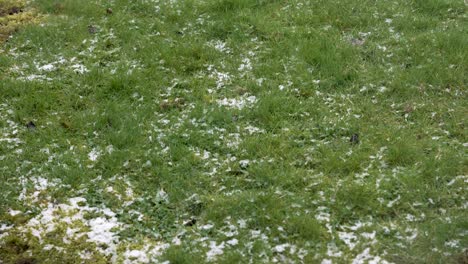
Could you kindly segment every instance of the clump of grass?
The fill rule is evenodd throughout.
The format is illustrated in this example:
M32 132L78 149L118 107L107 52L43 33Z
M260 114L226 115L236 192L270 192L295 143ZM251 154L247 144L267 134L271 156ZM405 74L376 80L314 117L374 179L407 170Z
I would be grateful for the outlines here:
M325 238L325 233L322 228L320 224L318 223L316 219L311 216L310 217L304 216L295 216L287 221L287 225L286 229L290 236L299 238L305 241L314 242L319 242L321 238Z
M165 260L167 260L171 263L178 264L186 264L193 263L197 261L202 263L202 259L198 256L191 253L182 247L178 246L173 246L166 251L162 258Z

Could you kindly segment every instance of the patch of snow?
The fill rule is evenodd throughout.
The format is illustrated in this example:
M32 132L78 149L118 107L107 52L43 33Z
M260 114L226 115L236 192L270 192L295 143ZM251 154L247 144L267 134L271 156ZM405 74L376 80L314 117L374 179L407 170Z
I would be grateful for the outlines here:
M456 239L445 242L445 246L452 248L459 248L460 246L460 240L454 240Z
M361 232L361 236L365 237L363 238L371 239L371 240L375 239L376 233L375 231L371 233L366 232L362 233Z
M14 210L10 209L9 212L9 213L11 216L15 216L22 213L22 212L18 210Z
M8 232L6 232L14 227L15 226L11 225L9 226L5 224L1 224L3 225L0 225L0 239L2 239L4 237L8 236Z
M257 133L265 133L265 130L263 129L258 128L250 125L249 125L245 127L244 126L244 130L248 132L251 135Z
M216 49L216 50L227 54L231 53L231 49L228 47L227 47L226 43L219 40L211 42L210 41L209 45Z
M338 235L341 240L352 250L357 244L357 237L354 233L346 232L338 232Z
M204 230L208 230L213 228L215 226L212 224L207 224L199 227L201 228L199 229Z
M100 151L99 151L95 148L93 148L91 152L88 153L88 156L89 160L94 161L96 161L101 154Z
M273 251L280 253L284 252L288 246L289 248L290 246L290 244L286 243L285 244L277 245L273 248Z
M213 65L209 65L208 67L208 71L211 72L209 76L211 78L212 78L216 80L216 88L219 89L223 87L231 82L231 78L228 72L221 72L215 69Z
M364 251L359 254L353 259L352 264L391 264L387 261L382 259L381 257L377 256L372 256L370 253L370 248L366 248Z
M239 228L246 228L247 226L247 221L243 219L239 219L237 222L239 226Z
M237 239L233 238L235 239L228 240L226 243L232 246L234 246L238 244L239 243Z
M247 168L250 163L250 160L240 160L239 163L240 167L243 168Z
M210 241L210 250L206 253L206 257L207 261L212 261L216 260L217 256L221 255L224 253L223 250L225 246L224 242L218 245L217 244L215 241Z
M38 67L38 70L43 71L53 71L55 68L56 67L52 64L48 64Z
M110 245L114 244L117 239L116 234L111 230L122 225L115 219L117 218L112 218L108 219L104 217L100 217L91 219L87 222L91 230L87 233L88 237L88 241L98 243L96 244ZM105 253L111 253L110 251Z
M229 108L233 108L241 110L242 109L246 107L251 107L257 102L257 98L254 96L249 96L247 97L243 97L238 99L234 98L226 98L219 100L217 100L218 105L221 106L225 106Z
M339 250L335 243L328 243L327 246L327 256L332 257L341 257L343 253L344 252L339 251Z
M77 73L82 74L89 72L90 71L86 68L87 67L81 64L75 64L70 67Z
M124 254L125 259L126 257L126 261L123 262L126 263L149 263L149 260L145 251L139 250L129 250L131 251L126 251Z
M250 71L252 70L252 66L251 62L249 58L244 58L238 69L240 71Z

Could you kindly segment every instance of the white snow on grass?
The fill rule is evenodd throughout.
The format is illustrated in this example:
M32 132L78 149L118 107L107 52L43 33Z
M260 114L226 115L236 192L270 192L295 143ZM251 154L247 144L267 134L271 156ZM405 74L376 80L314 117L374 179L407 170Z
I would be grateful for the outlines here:
M232 53L232 50L228 47L226 43L220 40L214 40L209 42L206 44L210 47L212 47L218 51L223 53L228 54Z
M338 232L338 235L341 240L352 250L356 246L358 242L357 237L354 233L348 232Z
M248 108L253 107L253 105L257 102L257 98L254 96L247 96L249 97L233 98L224 98L216 101L219 106L224 106L228 108L232 108L236 109L241 110L246 107Z
M13 228L15 226L11 225L1 224L0 227L0 240L7 236L8 236L9 233L7 231Z
M123 261L121 257L115 263L132 264L155 263L170 264L167 262L161 262L157 261L157 257L161 256L171 245L168 243L156 242L152 241L144 240L142 245L139 245L139 249L133 248L128 248L122 253Z
M233 238L233 239L227 241L226 243L232 246L234 246L238 244L239 243L238 239Z
M251 62L252 61L248 58L244 58L242 61L242 62L238 68L238 71L251 71L253 68Z
M209 73L210 71L209 77L215 80L216 84L216 89L220 89L231 83L231 79L232 79L231 75L227 72L218 71L214 66L215 65L208 65L207 69ZM211 93L213 92L210 88L209 92Z
M239 163L240 167L243 168L247 168L251 162L250 160L240 160Z
M124 253L125 259L124 263L149 263L149 259L145 251L141 250L129 250Z
M67 59L60 55L57 55L55 61L49 62L40 62L34 61L33 65L24 64L20 66L14 64L10 69L10 71L19 75L16 80L27 81L51 81L54 79L48 76L48 74L52 74L59 69L67 71L71 71L79 74L83 74L89 72L88 68L75 57Z
M48 175L49 167L37 169L16 178L23 188L18 199L24 211L7 209L5 215L11 219L29 217L24 223L0 222L0 243L13 230L40 242L44 250L66 251L68 244L80 243L91 244L91 251L76 253L83 259L92 259L95 250L106 256L114 263L156 263L170 244L143 238L136 238L150 216L136 210L139 204L134 201L145 201L147 195L157 199L159 205L165 206L176 199L162 189L152 188L149 193L140 188L135 190L135 194L129 181L123 176L123 184L117 176L97 182L96 189L85 187L67 196L56 197L55 191L65 187L57 179L53 179ZM189 120L191 110L208 102L228 110L241 110L254 107L259 99L243 90L237 95L232 95L232 86L239 84L248 86L244 81L252 81L264 90L264 83L283 91L284 95L296 93L300 95L299 85L304 81L293 75L298 62L291 56L291 62L284 65L284 72L278 72L276 76L256 76L255 67L268 63L263 61L273 49L268 45L262 46L258 38L252 38L250 44L257 47L238 46L236 42L224 42L220 40L207 40L206 46L222 60L212 62L195 75L204 81L208 77L211 87L206 88L210 94L201 102L186 103L179 116L160 112L154 129L156 134L148 135L150 142L156 143L158 154L170 156L169 139L172 133L180 135L190 142L191 132L182 130L184 122L190 121L198 131L214 138L215 149L209 146L189 147L197 161L203 164L203 173L213 176L210 183L219 188L220 195L240 195L245 191L226 180L223 173L232 171L231 167L240 167L244 172L254 164L267 161L272 164L274 159L267 156L253 157L242 148L244 137L259 136L267 131L244 122L249 117L234 115L233 120L238 124L235 130L213 127L202 118ZM231 218L224 224L192 216L188 213L176 221L177 234L172 237L163 236L166 241L184 248L189 241L194 250L208 261L217 262L222 254L234 249L253 263L253 251L265 262L295 263L297 258L303 261L307 251L293 244L285 227L274 225L247 231L248 222L256 226L256 214L247 220ZM99 65L91 63L104 56L110 59L104 64L110 74L131 74L145 65L136 60L122 60L120 54L124 50L119 47L102 49L104 45L112 39L120 40L120 34L114 35L113 30L96 24L92 39L85 39L77 49L77 56L65 59L61 54L45 60L38 59L43 55L20 51L24 49L11 48L9 54L16 59L9 72L17 80L41 82L86 73ZM389 263L383 259L386 253L376 257L374 249L379 232L370 228L380 226L379 219L364 221L365 217L356 212L357 222L341 226L332 225L335 221L333 207L335 190L333 185L318 192L320 200L310 201L315 207L305 212L327 228L331 241L326 241L314 257L323 264L346 261L356 264L363 263ZM389 196L384 188L391 178L384 156L386 147L382 147L378 153L369 157L371 163L362 165L363 171L355 174L355 183L374 182L382 208L400 210L404 188ZM351 106L357 97L337 93L333 95L322 89L316 89L313 100L323 99L328 111L323 110L327 133L349 128L343 124L349 118L365 118L366 112L359 112L359 106ZM9 120L15 120L10 106L0 105L0 117L3 121L0 130L0 147L8 151L0 155L0 162L14 157L21 161L29 154L26 148L22 149L17 148L23 141L22 135L35 130ZM426 235L424 229L418 229L419 222L424 220L426 215L415 210L402 211L390 226L381 226L386 236L393 236L403 243L411 244L417 237ZM161 72L167 71L167 78L173 80L172 85L161 93L161 102L170 104L179 102L172 96L180 96L191 101L191 89L179 89L178 83L190 83L190 80L178 80L164 60L158 57ZM310 149L304 161L291 162L292 166L307 164L317 158L312 154L318 147L334 142L317 139L319 135L314 133L303 140L290 139ZM89 169L104 155L113 153L113 146L90 148L76 159L77 164L83 161ZM392 90L383 85L365 84L358 92L368 93L372 103L386 103L384 94ZM202 14L192 23L184 24L179 30L186 36L199 35L208 31L191 31L196 24L205 27L215 20L207 14ZM158 167L149 160L130 157L124 163L123 173L132 173L134 163L141 163L145 171ZM113 204L112 210L104 205L91 206L81 194L94 192L105 194L104 203ZM374 40L368 38L371 32L360 32L348 39L357 48L365 44L373 45ZM451 175L445 185L461 191L468 181L468 177ZM45 145L39 152L50 158L46 165L68 165ZM427 138L433 140L432 144L445 144L450 131L442 130L434 134L427 130ZM377 56L391 57L396 46L386 42L375 46L378 50ZM321 188L328 176L318 170L307 190ZM122 214L126 223L138 223L130 230L135 237L125 240L118 234L129 226L118 220ZM395 32L392 26L397 17L386 15L379 20L385 24L385 31ZM462 239L452 238L444 242L445 247L455 249L462 247ZM171 0L165 3L180 16L183 1ZM438 208L444 221L451 224L450 208ZM291 214L296 213L304 208L304 202L290 203ZM401 112L402 104L390 107L403 116L408 123L412 114ZM312 89L328 83L327 76L322 80L311 80ZM139 29L139 18L130 18L130 29ZM344 161L358 151L355 147L340 158ZM154 4L156 12L160 12L159 0L142 0ZM312 115L305 112L289 115L312 119ZM132 98L139 102L146 102L138 92L134 92ZM274 192L282 197L295 195L278 189ZM439 206L439 200L428 198L428 203L435 208ZM256 179L246 174L239 179L255 183ZM425 201L412 201L413 207L425 207ZM187 199L196 204L201 203L196 194ZM468 203L463 200L456 209L468 209ZM435 122L442 114L434 112L429 117ZM51 241L50 236L61 234L60 241ZM292 135L295 127L285 128L281 130ZM32 57L33 62L23 62L22 57ZM176 171L178 162L167 162ZM297 9L306 8L305 3L297 3ZM388 72L399 66L389 63ZM456 142L457 146L468 147L468 143ZM335 186L349 183L345 180L339 180ZM143 35L160 36L162 31ZM180 226L180 219L191 219ZM394 240L382 237L383 243ZM260 252L255 251L259 244L262 248ZM256 58L256 53L261 55L262 61ZM290 8L295 5L286 4L284 8ZM290 260L288 254L298 257ZM266 210L264 217L271 219ZM204 116L210 110L203 109ZM208 189L205 196L212 195ZM454 87L445 89L449 93ZM163 16L157 23L164 22ZM325 25L326 30L334 27ZM18 175L23 172L18 167ZM110 202L107 197L115 198Z
M286 248L290 246L290 244L286 243L284 244L276 245L273 249L273 251L280 253L283 253L286 249Z
M89 72L89 70L82 64L75 64L71 66L71 70L72 68L76 73L83 74Z
M212 224L208 224L198 227L202 230L208 230L213 228L215 226Z
M214 241L210 241L210 245L209 246L210 250L206 253L206 257L207 261L211 262L216 260L217 256L221 255L224 253L223 250L225 247L225 243L223 242L220 244L218 244Z
M15 216L22 213L22 212L18 210L14 210L10 209L9 212L9 213L11 216Z
M265 130L254 126L249 125L245 127L244 126L244 130L248 132L248 134L252 135L254 134L261 133L265 133Z
M378 256L374 256L370 254L370 248L367 248L359 254L353 259L352 264L389 264L391 263L387 261Z
M38 69L40 71L52 71L56 69L56 67L52 64L45 64L47 65L39 66Z
M341 257L343 254L343 252L339 250L335 243L328 243L327 246L327 256L332 257Z
M96 249L106 256L115 256L117 250L118 238L117 231L122 229L124 225L118 221L113 212L109 209L104 207L100 208L87 206L86 198L78 197L68 199L68 203L58 204L48 203L38 215L28 221L25 226L19 229L24 233L29 233L36 237L41 244L46 238L47 234L60 228L67 227L63 241L56 241L60 244L62 243L69 244L74 242L83 236L87 237L86 241L94 243L98 246ZM87 220L86 214L101 215Z
M159 241L145 239L144 246L136 251L135 246L142 242L131 240L121 239L119 233L127 228L127 225L119 221L115 212L103 205L98 207L89 205L85 197L75 197L67 199L64 203L55 203L48 194L52 189L64 187L58 179L49 179L41 177L34 177L28 178L22 177L20 181L23 187L20 197L24 204L39 211L36 215L21 225L15 226L0 225L0 238L7 237L11 230L24 236L35 238L44 250L57 250L61 252L70 244L81 244L86 248L86 252L76 253L83 259L89 259L94 254L101 254L109 258L112 263L145 263L154 263L157 257L162 255L170 245ZM124 202L123 209L130 200L134 199L130 184L123 178L115 176L111 181L122 180L127 184L126 193L120 196ZM24 212L10 209L9 213L13 216ZM138 214L137 220L143 217L140 212L133 210L129 214ZM110 185L108 191L115 192ZM121 247L128 248L124 251L120 251ZM52 240L49 234L55 234ZM62 239L56 240L56 236Z
M88 159L91 161L96 161L99 157L101 154L101 152L95 148L93 148L88 154Z

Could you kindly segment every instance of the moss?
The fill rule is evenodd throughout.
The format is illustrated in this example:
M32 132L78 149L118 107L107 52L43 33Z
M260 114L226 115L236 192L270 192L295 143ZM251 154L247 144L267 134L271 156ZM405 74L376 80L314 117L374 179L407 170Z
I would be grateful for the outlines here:
M0 259L4 260L7 263L13 263L18 259L22 258L24 253L25 252L29 249L29 245L22 239L18 237L13 235L10 235L4 239L2 243L0 243Z
M4 16L9 15L16 13L22 12L23 7L24 9L25 3L26 2L19 0L15 0L17 1L11 0L0 0L0 16Z
M68 263L72 264L77 263L93 263L102 264L109 263L109 257L105 256L98 251L94 243L87 241L87 235L74 239L69 243L65 242L63 238L67 236L66 233L68 228L77 228L84 233L89 231L78 221L71 224L61 223L57 223L53 231L42 234L42 242L29 231L24 231L25 224L14 223L16 227L7 231L7 235L0 242L0 259L7 263ZM82 259L79 254L86 254L89 259ZM48 250L44 250L44 245L53 245Z
M38 23L40 18L34 10L27 7L25 1L19 0L0 0L0 43L1 43L7 40L9 36L25 25L31 24Z
M25 237L15 232L16 233L9 234L0 245L0 259L4 260L7 263L71 263L91 263L102 264L109 263L109 258L96 251L96 247L95 244L88 242L83 238L75 241L71 244L57 243L64 234L60 236L45 237L45 240L41 243L36 239L32 237ZM56 246L48 250L44 250L44 245L48 244ZM83 259L78 255L81 253L86 253L89 258L87 259ZM62 250L63 248L67 250Z

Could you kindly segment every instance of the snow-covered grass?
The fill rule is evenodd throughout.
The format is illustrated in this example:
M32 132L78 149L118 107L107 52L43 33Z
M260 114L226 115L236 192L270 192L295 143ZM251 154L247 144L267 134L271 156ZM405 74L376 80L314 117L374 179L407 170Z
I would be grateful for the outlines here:
M0 263L387 263L466 263L468 257L467 142L467 7L462 0L371 1L331 0L304 1L224 0L57 1L34 0L27 3L42 14L41 24L21 28L0 47Z

